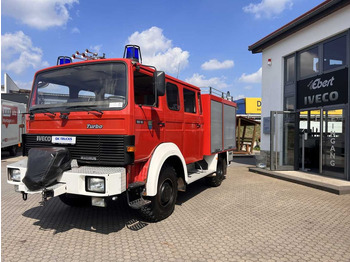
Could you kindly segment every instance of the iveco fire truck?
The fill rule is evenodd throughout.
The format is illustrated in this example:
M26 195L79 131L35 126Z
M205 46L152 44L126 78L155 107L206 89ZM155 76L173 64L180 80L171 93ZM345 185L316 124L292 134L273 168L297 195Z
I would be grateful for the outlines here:
M95 206L105 207L109 200L114 200L122 194L126 195L129 206L140 211L141 215L151 221L159 221L171 215L174 210L178 191L185 191L187 185L202 178L211 186L219 186L225 177L227 166L232 159L232 151L235 147L235 125L236 105L227 94L218 93L212 88L204 95L198 87L170 76L152 66L142 64L140 47L133 45L126 45L123 59L109 59L87 50L82 54L78 52L71 57L58 57L58 65L38 71L35 75L26 117L27 125L27 132L23 137L23 160L7 166L8 182L14 185L16 191L21 192L24 200L31 194L41 194L44 201L51 197L59 197L62 202L70 206L80 206L88 204Z

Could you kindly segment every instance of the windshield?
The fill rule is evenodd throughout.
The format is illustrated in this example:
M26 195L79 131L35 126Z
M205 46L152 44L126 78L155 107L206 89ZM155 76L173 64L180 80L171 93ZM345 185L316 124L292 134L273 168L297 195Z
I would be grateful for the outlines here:
M52 70L38 74L35 80L30 105L30 110L54 108L58 107L68 109L79 108L83 108L84 106L104 109L120 109L124 107L126 102L126 64L114 62L112 63L105 63L89 64L73 66Z

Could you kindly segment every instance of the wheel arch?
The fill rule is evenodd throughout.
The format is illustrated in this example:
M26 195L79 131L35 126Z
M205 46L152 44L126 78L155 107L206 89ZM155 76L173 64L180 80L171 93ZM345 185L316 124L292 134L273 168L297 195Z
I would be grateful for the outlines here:
M146 196L155 196L157 193L157 189L160 172L164 164L168 164L174 167L178 177L180 177L186 181L187 174L187 170L185 161L183 156L180 150L175 143L161 143L155 150L152 155L148 171L146 183Z

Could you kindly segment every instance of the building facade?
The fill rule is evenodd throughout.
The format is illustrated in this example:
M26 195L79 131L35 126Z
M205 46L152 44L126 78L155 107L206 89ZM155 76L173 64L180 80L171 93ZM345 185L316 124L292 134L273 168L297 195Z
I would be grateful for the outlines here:
M350 71L349 67L350 55L350 0L327 0L308 12L250 46L249 50L253 53L262 53L262 113L261 152L264 157L262 161L273 170L301 170L335 178L350 180L350 160L349 156L350 144L350 111L349 107L350 93Z

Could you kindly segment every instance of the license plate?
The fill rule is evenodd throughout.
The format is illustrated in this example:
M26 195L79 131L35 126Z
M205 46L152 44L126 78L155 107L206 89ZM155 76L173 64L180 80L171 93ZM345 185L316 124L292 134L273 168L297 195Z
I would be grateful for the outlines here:
M52 136L52 140L51 140L53 144L76 144L76 137L66 136Z

